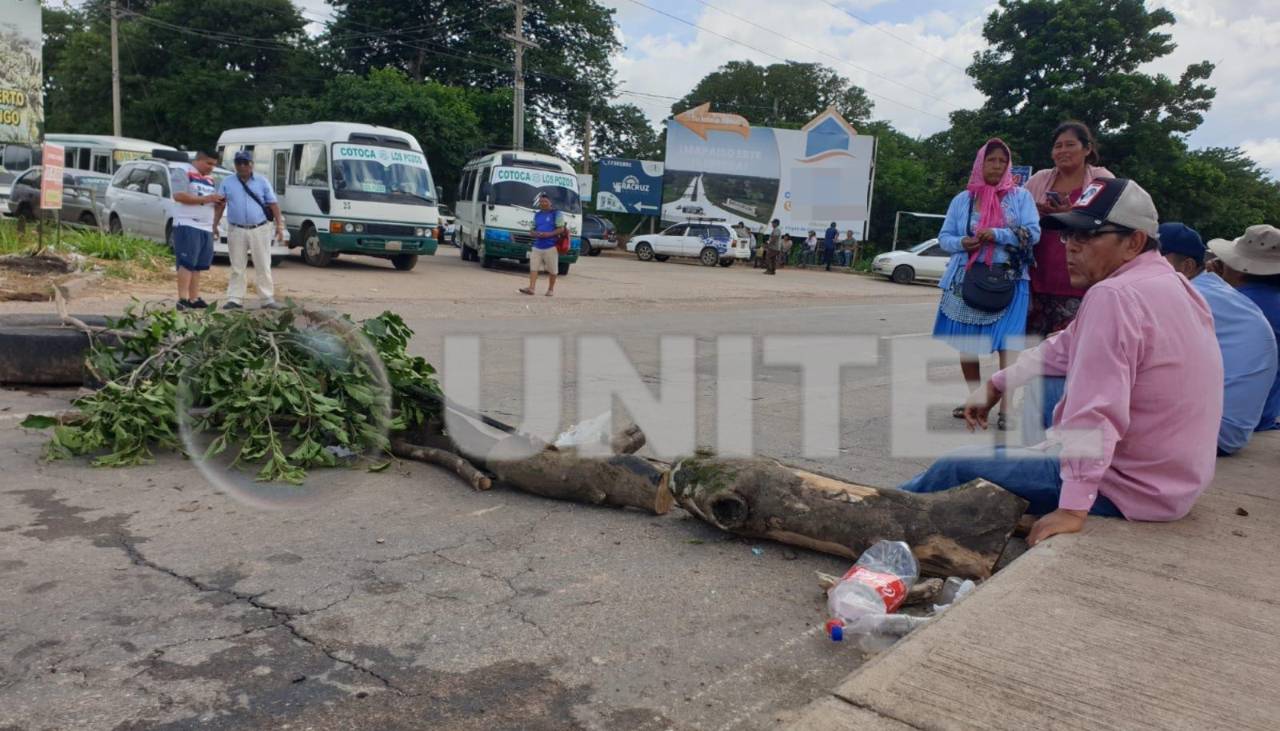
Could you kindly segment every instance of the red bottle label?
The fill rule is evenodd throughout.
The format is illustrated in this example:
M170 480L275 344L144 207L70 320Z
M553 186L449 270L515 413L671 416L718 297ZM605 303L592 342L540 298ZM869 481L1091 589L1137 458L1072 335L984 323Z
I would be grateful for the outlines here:
M864 567L855 565L841 578L845 580L853 580L873 588L880 596L885 604L886 612L892 613L901 605L906 595L906 588L902 579L893 574L872 571Z

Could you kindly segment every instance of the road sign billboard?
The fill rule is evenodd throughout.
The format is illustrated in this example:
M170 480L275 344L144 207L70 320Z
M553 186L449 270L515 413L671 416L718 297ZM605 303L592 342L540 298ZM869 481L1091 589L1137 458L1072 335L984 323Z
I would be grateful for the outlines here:
M662 162L604 158L599 161L600 186L596 206L597 211L658 215L662 202L663 178L664 166Z

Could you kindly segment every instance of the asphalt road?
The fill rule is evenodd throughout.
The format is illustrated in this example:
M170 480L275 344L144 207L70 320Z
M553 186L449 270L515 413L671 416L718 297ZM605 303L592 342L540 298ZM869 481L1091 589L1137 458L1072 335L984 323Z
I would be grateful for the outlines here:
M661 517L546 500L502 489L477 494L443 471L410 462L379 474L347 472L317 480L318 498L267 511L246 503L178 457L161 456L154 465L126 470L94 470L81 461L41 462L43 435L16 429L17 414L65 407L68 394L1 391L0 400L0 596L0 729L495 729L767 729L823 693L864 660L853 647L830 644L821 633L824 603L813 572L842 572L846 562L829 556L726 536L677 509ZM888 433L891 386L905 369L890 358L891 340L881 342L876 364L845 369L840 394L839 454L806 460L800 442L802 381L798 368L763 366L759 350L767 335L905 335L926 332L932 323L934 292L845 275L786 270L775 280L748 269L645 265L617 255L582 261L552 300L514 295L519 270L484 271L448 257L425 262L406 278L373 262L320 272L291 264L279 273L294 295L365 316L392 306L419 332L412 348L439 364L446 335L480 335L484 410L516 423L523 417L523 336L552 334L564 339L564 422L572 421L576 392L594 379L619 379L620 373L580 373L574 347L586 334L614 337L646 384L660 380L661 335L694 335L698 436L715 434L716 336L749 335L755 450L866 484L895 485L926 462L892 457ZM944 414L933 414L930 425L953 433L957 426ZM119 301L95 301L80 309L111 310ZM958 376L958 368L937 366L930 377Z

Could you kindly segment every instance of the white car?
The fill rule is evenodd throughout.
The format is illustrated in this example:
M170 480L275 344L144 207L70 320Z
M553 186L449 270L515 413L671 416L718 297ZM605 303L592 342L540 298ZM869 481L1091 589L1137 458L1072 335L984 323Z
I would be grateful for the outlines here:
M886 276L896 283L908 284L918 280L929 281L940 281L952 254L943 250L936 238L921 243L907 250L894 251L879 255L872 262L872 272Z
M738 235L731 227L722 224L693 222L675 224L657 234L634 236L627 244L627 252L633 252L642 261L665 261L672 256L696 258L705 266L731 266L735 260L746 260L750 258L750 245L747 239Z
M116 172L106 192L104 206L110 231L115 234L126 233L164 243L172 249L173 214L179 204L173 200L174 186L173 179L186 180L187 163L155 159L142 159L124 163ZM273 267L290 252L286 243L273 242L270 250ZM214 243L215 255L228 256L225 229ZM219 183L232 172L216 167L211 176Z

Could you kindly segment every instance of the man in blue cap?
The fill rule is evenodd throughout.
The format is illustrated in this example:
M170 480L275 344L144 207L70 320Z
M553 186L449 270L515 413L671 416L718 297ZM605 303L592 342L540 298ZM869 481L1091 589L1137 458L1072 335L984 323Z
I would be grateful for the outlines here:
M1218 440L1219 455L1234 454L1247 444L1259 420L1277 374L1277 341L1269 323L1260 307L1216 274L1205 270L1206 246L1198 232L1181 223L1164 223L1159 228L1160 251L1175 270L1184 275L1207 302L1213 315L1215 332L1221 350L1224 369L1224 405Z
M235 175L225 178L217 190L225 199L215 210L213 224L213 237L217 240L219 227L224 211L230 228L228 232L228 246L231 272L224 309L241 309L246 291L246 275L247 257L251 252L255 271L255 286L265 308L278 308L273 296L274 288L270 269L272 236L268 224L275 219L275 241L283 241L285 232L284 221L272 186L265 177L254 173L252 151L240 150L234 154Z

